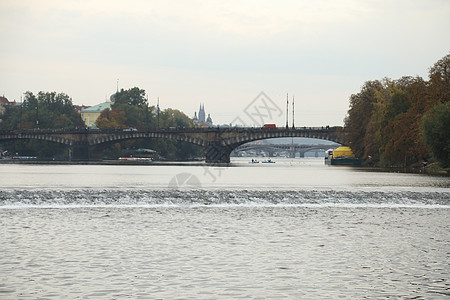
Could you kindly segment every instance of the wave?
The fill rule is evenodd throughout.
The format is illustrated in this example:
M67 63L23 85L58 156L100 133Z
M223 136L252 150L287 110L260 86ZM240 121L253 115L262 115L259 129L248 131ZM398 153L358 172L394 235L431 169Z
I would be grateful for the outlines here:
M406 190L394 191L359 190L319 190L273 191L239 190L163 189L159 190L139 189L37 189L22 190L14 189L0 191L0 209L23 208L53 208L76 207L103 207L107 206L126 207L150 207L154 206L179 207L193 207L204 206L219 207L242 206L281 206L318 207L336 206L341 207L401 207L450 208L450 191L410 191Z

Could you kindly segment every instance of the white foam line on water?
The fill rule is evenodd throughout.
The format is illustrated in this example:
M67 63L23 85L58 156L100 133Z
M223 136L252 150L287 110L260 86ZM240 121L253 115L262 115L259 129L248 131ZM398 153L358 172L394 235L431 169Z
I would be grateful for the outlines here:
M42 209L66 209L89 208L159 208L267 208L347 208L351 209L356 208L400 208L423 209L450 209L450 205L426 204L399 204L395 203L375 204L364 204L342 203L326 203L318 204L314 203L292 204L279 204L257 203L227 204L184 204L165 203L161 204L94 204L46 205L30 205L26 204L8 205L0 206L0 210Z

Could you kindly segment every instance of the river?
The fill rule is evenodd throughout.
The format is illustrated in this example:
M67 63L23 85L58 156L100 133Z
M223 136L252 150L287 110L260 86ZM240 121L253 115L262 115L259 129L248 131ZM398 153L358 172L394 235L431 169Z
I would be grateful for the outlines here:
M249 163L250 159L234 158L230 167L183 165L179 166L56 165L0 164L0 299L283 299L384 298L442 299L450 297L450 178L423 174L371 172L356 168L324 165L322 158L275 159L276 163Z

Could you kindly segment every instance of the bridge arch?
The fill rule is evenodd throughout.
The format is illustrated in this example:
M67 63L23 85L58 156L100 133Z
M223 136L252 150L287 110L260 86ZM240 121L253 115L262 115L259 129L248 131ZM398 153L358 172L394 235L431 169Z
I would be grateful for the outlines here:
M128 133L125 132L121 133L113 133L109 134L99 135L89 141L89 146L94 146L106 143L117 141L133 139L138 139L161 138L175 140L179 141L188 142L200 146L205 146L206 144L204 140L194 137L175 133L155 132L134 132Z
M1 135L0 137L0 141L19 140L36 140L52 142L62 144L69 146L73 146L73 140L67 138L63 136L57 135L52 135L32 134L12 134L8 135Z
M338 134L333 132L331 135L328 129L306 130L288 130L286 131L270 130L254 132L250 130L246 133L239 136L227 138L222 140L221 144L224 146L230 146L237 147L243 144L254 141L268 139L272 138L293 137L297 137L312 138L326 140L334 142L341 144L343 143L342 137Z

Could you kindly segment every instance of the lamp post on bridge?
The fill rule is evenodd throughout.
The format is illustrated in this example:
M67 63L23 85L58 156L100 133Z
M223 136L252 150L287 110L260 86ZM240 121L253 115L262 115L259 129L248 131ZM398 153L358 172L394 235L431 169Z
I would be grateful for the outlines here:
M36 107L36 129L39 129L39 122L38 117L39 119L39 113L38 115L39 111L38 108L39 104L37 100Z
M295 129L294 121L295 115L294 101L294 97L293 95L292 104L292 129Z
M21 95L20 111L20 122L19 127L21 131L23 128L23 100Z
M288 115L289 111L288 113L289 102L288 98L288 94L287 92L287 96L286 109L286 129L290 128L289 127L288 122Z
M160 126L160 109L159 102L159 98L158 96L157 105L157 127L159 130Z
M147 95L147 100L145 106L145 116L146 130L148 133L149 129L149 109L148 94Z

